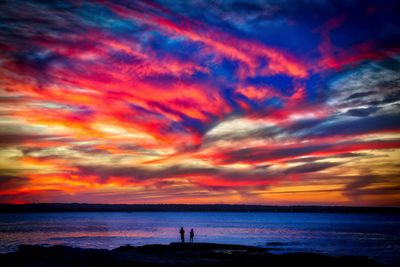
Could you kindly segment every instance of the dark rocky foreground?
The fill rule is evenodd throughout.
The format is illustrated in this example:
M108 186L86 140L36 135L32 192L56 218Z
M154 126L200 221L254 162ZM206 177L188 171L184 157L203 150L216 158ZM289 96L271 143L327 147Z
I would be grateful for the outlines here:
M335 257L309 253L295 253L280 255L274 255L261 248L237 245L202 243L186 244L172 243L169 245L148 245L139 247L125 246L112 250L74 248L63 246L54 246L48 247L25 245L21 245L17 252L0 255L0 265L4 267L13 266L13 267L22 266L71 266L76 267L85 266L240 266L245 267L262 266L275 267L296 266L315 267L320 266L329 267L334 266L345 267L349 266L353 267L358 266L362 267L383 266L370 259L366 258L349 256Z

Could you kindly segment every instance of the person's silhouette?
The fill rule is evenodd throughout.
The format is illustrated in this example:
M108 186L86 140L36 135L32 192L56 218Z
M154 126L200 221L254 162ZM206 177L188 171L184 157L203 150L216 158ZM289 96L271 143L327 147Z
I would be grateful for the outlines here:
M190 235L190 243L193 243L194 234L194 230L192 229L191 228Z
M185 233L184 229L183 228L182 226L180 230L181 231L179 231L181 239L181 242L184 243L185 239L184 235Z

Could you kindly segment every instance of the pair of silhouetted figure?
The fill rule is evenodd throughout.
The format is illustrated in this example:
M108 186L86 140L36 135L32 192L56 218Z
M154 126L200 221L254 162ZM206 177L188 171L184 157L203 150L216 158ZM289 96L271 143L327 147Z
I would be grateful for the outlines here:
M185 229L184 231L183 227L181 227L180 231L179 231L181 239L181 242L184 243L185 241ZM191 229L190 234L190 243L193 243L194 235L194 231L195 230Z

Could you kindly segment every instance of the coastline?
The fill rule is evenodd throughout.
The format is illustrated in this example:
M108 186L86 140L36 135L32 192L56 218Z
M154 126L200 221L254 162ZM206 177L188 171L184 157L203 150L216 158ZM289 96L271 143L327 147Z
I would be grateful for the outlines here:
M300 266L315 267L320 266L329 267L338 266L342 267L351 266L373 267L386 266L366 257L350 256L330 256L313 253L300 253L274 254L269 252L268 249L250 246L227 244L205 243L171 243L168 245L154 245L134 246L126 245L112 250L100 249L87 249L56 245L56 246L45 247L36 245L20 245L18 251L0 255L0 266L72 266L76 267L83 266L196 266L267 266L271 267L276 266L282 267L287 266Z
M316 205L282 206L260 205L230 204L99 204L77 203L43 203L21 204L8 204L0 203L0 213L19 213L52 212L287 212L300 213L304 212L319 213L332 213L375 214L393 214L400 215L400 207L358 206L324 206Z

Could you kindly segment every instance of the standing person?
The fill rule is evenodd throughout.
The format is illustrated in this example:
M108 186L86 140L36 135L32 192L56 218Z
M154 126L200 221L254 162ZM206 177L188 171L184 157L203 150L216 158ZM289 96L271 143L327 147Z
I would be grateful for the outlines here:
M185 233L184 229L183 228L182 226L180 230L181 231L179 231L181 239L181 242L184 243L185 239L184 235Z
M193 227L190 232L190 243L193 243L194 233Z

